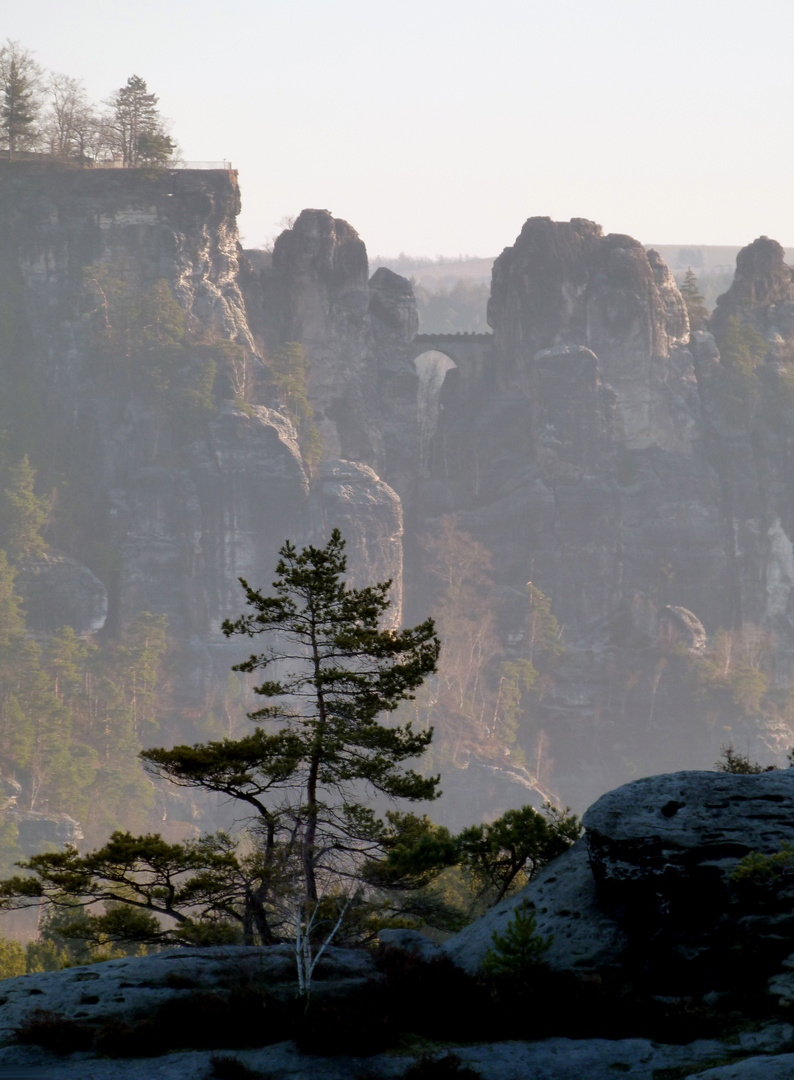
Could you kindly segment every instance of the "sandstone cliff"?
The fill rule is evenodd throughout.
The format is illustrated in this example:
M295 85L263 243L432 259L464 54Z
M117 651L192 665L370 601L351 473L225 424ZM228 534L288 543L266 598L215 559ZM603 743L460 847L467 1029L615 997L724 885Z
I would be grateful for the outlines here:
M366 248L352 227L323 210L305 210L276 243L271 262L240 258L234 218L240 203L235 175L230 173L82 171L9 162L0 192L3 405L10 460L29 452L42 488L59 494L48 532L51 552L21 568L18 580L35 626L43 633L67 618L82 632L114 633L141 609L165 614L182 650L178 699L200 712L232 660L219 634L220 620L239 609L238 575L266 583L277 548L287 536L306 543L338 524L350 539L354 580L392 577L408 623L436 612L444 625L446 668L414 706L414 717L438 732L431 767L441 769L447 795L437 812L456 824L527 801L556 797L579 806L634 774L693 763L707 768L731 738L754 757L779 760L790 741L794 506L788 480L793 454L791 275L778 244L762 238L739 255L735 285L717 307L710 329L690 337L685 305L661 257L626 235L605 236L595 223L531 218L495 263L489 318L494 334L419 338L411 282L382 267L368 280ZM287 342L298 342L309 361L307 394L323 444L320 468L304 461L294 425L270 375L271 357ZM758 336L733 346L725 337L733 316ZM137 337L131 309L152 315Z
M351 572L356 578L395 580L393 616L400 621L402 512L397 496L362 463L327 462L315 483L249 326L242 293L236 218L241 203L236 174L224 171L83 170L50 164L5 162L0 173L0 370L5 392L0 403L4 468L27 455L36 471L36 486L51 501L46 554L20 558L16 581L33 631L45 636L63 625L111 639L142 611L166 616L175 664L166 711L173 723L152 739L191 738L191 717L206 717L214 701L222 698L231 663L241 658L220 633L221 621L240 614L243 599L237 577L267 586L281 543L319 542L338 524L350 539ZM349 383L355 402L364 378L340 370L316 360L317 379L328 394ZM351 242L351 266L363 265L362 305L367 309L366 262L362 244ZM45 784L39 804L64 810L48 793ZM233 722L243 724L246 701L239 701Z

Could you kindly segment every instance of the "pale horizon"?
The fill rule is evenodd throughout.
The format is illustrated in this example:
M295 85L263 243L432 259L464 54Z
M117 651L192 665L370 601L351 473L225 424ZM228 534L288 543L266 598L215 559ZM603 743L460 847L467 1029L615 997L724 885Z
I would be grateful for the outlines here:
M763 234L794 248L794 228L789 177L794 171L794 141L789 138L789 92L794 6L775 0L671 0L659 7L632 0L566 0L554 6L530 0L496 0L487 8L473 0L405 0L398 10L352 0L233 0L222 9L203 0L111 6L102 0L77 0L66 7L52 0L32 0L5 13L3 37L19 41L44 68L82 78L93 102L104 100L134 73L148 81L186 161L230 161L239 174L243 205L239 223L245 247L265 246L280 230L280 222L306 208L326 208L355 227L373 256L494 256L514 241L527 217L589 218L609 232L630 234L645 245L744 246Z

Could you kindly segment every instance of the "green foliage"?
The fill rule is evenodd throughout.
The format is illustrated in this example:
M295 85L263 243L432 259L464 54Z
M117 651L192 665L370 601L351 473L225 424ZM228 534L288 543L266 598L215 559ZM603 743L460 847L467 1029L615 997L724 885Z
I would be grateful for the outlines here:
M268 358L271 378L280 396L284 410L295 426L302 455L312 470L319 463L322 453L321 438L313 422L314 411L308 397L309 364L301 344L289 341L272 352Z
M468 922L467 903L452 895L446 883L439 880L449 869L458 865L461 855L455 839L446 827L435 825L428 817L388 810L386 816L387 824L381 836L382 857L369 859L363 866L362 877L368 887L366 901L361 906L366 917L362 941L387 928L412 928L425 930L456 931Z
M740 730L747 717L764 716L788 724L794 716L794 697L774 686L771 679L775 648L772 636L767 629L750 623L745 623L733 630L717 629L703 654L686 658L686 678L697 701L698 708L710 724L718 723L725 731Z
M40 108L40 92L41 70L29 51L22 48L19 42L8 39L0 50L0 88L2 92L2 103L0 107L0 130L4 134L10 157L18 150L25 150L35 143L37 137L36 122Z
M692 332L705 329L709 316L709 312L699 288L698 279L690 266L686 272L683 283L679 287L686 306L691 330Z
M224 348L192 342L186 331L184 311L165 279L160 279L147 287L137 287L107 264L93 264L84 269L84 282L92 309L90 313L97 353L102 362L101 375L112 378L114 389L123 388L147 395L164 404L176 416L198 419L215 410L215 386L218 360L223 354ZM222 343L232 349L234 343Z
M537 923L534 909L528 901L524 901L514 909L514 914L503 935L494 930L492 937L493 945L485 954L480 970L486 977L495 978L504 977L523 980L542 962L544 954L553 942L553 935L546 938L537 933Z
M755 883L763 883L779 878L794 864L794 847L784 840L779 851L767 856L753 851L743 858L731 875L731 880L735 882L749 881Z
M38 557L46 551L47 546L41 534L50 513L52 504L51 499L44 496L36 496L34 489L35 472L26 454L22 460L9 468L9 486L3 491L3 519L6 549L13 559Z
M217 371L217 366L215 361L211 356L194 362L184 374L179 391L183 404L189 412L199 415L208 415L215 411L214 387Z
M493 823L476 825L464 830L456 839L460 855L460 862L478 884L480 896L488 896L492 904L498 903L509 893L533 878L541 868L568 848L580 836L581 824L576 815L570 814L569 807L562 811L547 803L542 814L530 806L508 811Z
M255 692L273 702L248 715L256 722L276 722L280 727L271 735L259 729L252 737L202 745L145 751L142 756L151 768L179 784L217 791L250 805L261 818L264 833L263 856L269 867L286 854L309 911L313 911L324 888L342 872L357 874L361 857L380 843L384 827L370 807L360 801L360 782L391 798L433 799L438 781L401 767L403 762L422 754L433 732L415 733L410 726L386 726L377 721L380 714L394 711L435 669L440 645L431 620L403 631L382 630L380 624L389 604L390 581L355 590L344 584L346 564L342 537L336 529L324 548L307 547L299 552L289 541L282 547L271 597L242 582L251 613L223 624L224 634L252 637L265 633L274 642L233 669L277 675L255 686Z
M0 551L0 756L3 776L19 783L18 809L70 814L80 820L89 839L122 824L143 823L152 800L151 783L137 758L144 742L158 727L155 703L167 643L164 617L142 614L125 627L119 639L104 643L101 649L77 636L72 628L64 627L49 638L36 641L27 635L24 614L14 590L14 571ZM5 867L19 857L15 825L8 819L0 824L0 859Z
M755 762L751 762L748 756L742 754L734 748L734 744L730 743L721 748L721 760L715 763L715 767L718 771L735 774L757 774L767 771L773 771L775 766L763 766Z
M751 324L742 322L739 316L731 316L717 342L720 351L721 371L721 394L727 413L734 422L747 424L752 420L761 396L761 384L756 369L766 356L767 346L762 336Z
M128 79L126 84L115 92L108 103L111 110L109 118L113 149L120 154L124 166L165 165L175 150L174 142L164 133L162 120L157 107L158 97L148 91L146 81L134 74Z
M758 712L762 699L768 688L768 679L764 672L749 664L740 664L730 672L729 677L733 698L736 704L741 706L746 715L752 715Z
M237 944L245 918L246 895L256 874L257 859L246 858L224 833L181 844L169 844L158 835L135 836L117 830L103 847L82 855L71 845L62 851L39 854L17 864L28 873L0 882L0 909L18 909L46 903L53 911L45 926L46 939L58 942L82 942L82 952L70 951L74 962L84 962L97 951L114 945L116 956L128 951L139 952L139 944ZM164 926L159 916L172 920ZM105 908L97 914L96 905Z
M144 166L166 166L176 150L176 145L170 137L163 132L149 131L138 136L136 147L137 164Z
M27 972L26 954L23 946L16 941L0 936L0 980L21 975Z
M459 528L454 515L443 516L434 532L422 539L430 585L439 589L433 604L444 646L437 676L417 702L416 712L423 722L435 727L434 766L450 763L461 767L473 753L481 759L501 762L509 755L511 763L527 768L531 756L537 783L543 784L550 766L547 734L538 727L534 706L553 685L554 671L564 651L560 626L551 611L551 599L530 582L526 586L526 612L520 636L508 653L497 632L500 595L492 579L490 551Z
M382 924L455 930L478 913L524 886L541 868L571 845L582 831L578 817L546 804L542 814L528 806L508 811L493 823L471 826L454 837L444 828L411 814L388 814L389 825L382 840L386 856L367 863L363 877L383 900ZM397 921L384 921L390 912Z

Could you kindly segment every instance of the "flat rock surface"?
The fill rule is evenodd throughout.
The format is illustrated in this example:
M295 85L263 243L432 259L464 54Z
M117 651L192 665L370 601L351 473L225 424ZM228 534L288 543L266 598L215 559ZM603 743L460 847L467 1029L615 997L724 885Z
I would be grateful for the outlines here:
M704 1039L688 1045L657 1044L645 1039L603 1040L576 1040L557 1038L531 1043L517 1041L467 1046L436 1052L439 1058L450 1052L487 1080L610 1080L624 1075L635 1080L658 1080L660 1069L693 1070L689 1075L704 1080L761 1080L788 1080L794 1073L775 1070L793 1067L794 1055L756 1057L734 1065L702 1069L724 1058L730 1050L721 1043ZM352 1080L383 1077L387 1080L401 1077L416 1058L389 1053L363 1058L342 1055L326 1057L302 1055L290 1041L260 1049L224 1051L178 1052L147 1059L102 1059L80 1054L61 1059L29 1047L0 1048L0 1080L27 1076L28 1080L184 1080L202 1080L211 1076L211 1055L231 1056L270 1080Z
M256 986L277 997L284 999L294 996L296 989L296 971L293 951L288 945L265 948L239 947L178 948L147 956L119 959L57 971L30 974L0 981L0 1041L8 1041L13 1029L37 1008L92 1022L99 1022L108 1017L126 1019L148 1014L165 1000L202 991L227 992L236 987ZM378 976L370 955L362 950L328 948L315 973L314 992L320 996L327 988L342 994Z
M700 869L726 877L749 852L774 853L794 834L794 768L747 775L692 771L649 776L622 786L600 797L583 817L593 872L599 880L626 881L662 875L668 879L679 874L690 875Z

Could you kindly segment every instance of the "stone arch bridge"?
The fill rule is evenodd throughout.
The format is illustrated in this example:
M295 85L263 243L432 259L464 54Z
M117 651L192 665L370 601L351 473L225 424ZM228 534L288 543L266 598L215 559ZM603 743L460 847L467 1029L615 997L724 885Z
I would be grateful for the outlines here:
M476 385L484 372L492 366L494 343L493 333L458 332L459 333L417 334L413 340L409 358L415 360L421 355L430 351L440 352L453 362L459 373L459 378L466 388Z

